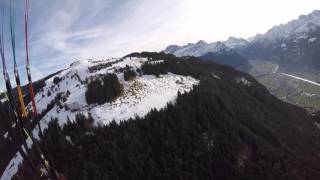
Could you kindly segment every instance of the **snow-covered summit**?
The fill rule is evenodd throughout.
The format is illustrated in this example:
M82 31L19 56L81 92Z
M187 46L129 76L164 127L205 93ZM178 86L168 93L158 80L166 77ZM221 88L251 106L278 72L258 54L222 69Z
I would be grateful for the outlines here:
M172 45L168 46L163 52L167 53L168 54L174 54L174 55L179 57L186 56L195 56L197 57L202 56L210 52L213 53L225 53L231 51L231 48L227 47L224 43L219 41L217 42L212 43L208 43L202 40L201 40L196 43L190 43L186 45L182 46Z
M159 109L165 107L168 102L174 102L179 90L182 93L191 89L199 81L191 77L176 75L171 73L157 77L152 75L144 75L138 76L133 80L129 81L125 81L122 69L127 66L131 67L136 71L141 68L142 64L151 61L154 63L162 63L163 60L154 61L146 58L128 57L117 59L117 58L102 60L83 60L72 64L68 69L63 71L54 77L46 81L46 85L41 92L36 95L36 100L39 107L39 111L45 111L50 103L56 99L57 95L62 96L64 100L55 105L46 115L41 121L44 126L53 118L58 118L61 125L65 123L67 119L73 119L77 113L91 114L96 121L95 124L106 124L113 120L119 121L126 120L137 115L142 116L146 115L153 108ZM107 73L115 73L123 87L123 91L122 95L112 102L101 105L88 105L85 98L86 85L85 81L91 77L101 74ZM53 81L57 76L61 80L57 83Z
M125 58L116 58L101 60L83 60L72 63L69 68L60 72L53 77L45 81L45 85L40 92L36 94L35 98L38 107L38 111L46 115L40 120L40 124L43 130L47 128L50 121L54 119L58 119L58 123L62 126L70 120L75 120L75 116L80 113L86 115L90 114L93 117L95 125L104 125L109 123L114 120L117 122L124 121L137 116L142 117L153 109L159 110L166 107L168 103L175 103L178 93L184 93L189 91L200 81L190 76L184 76L171 73L157 76L139 74L133 79L129 81L124 81L124 76L123 69L128 66L137 72L141 70L141 66L145 63L155 64L162 63L166 60L153 60L150 58L127 57ZM95 104L88 104L86 100L85 93L87 88L86 81L92 77L105 74L112 73L116 74L123 88L122 94L113 101L101 105ZM18 171L18 167L22 162L21 154L17 152L15 157L10 162L0 179L11 179L14 174ZM34 138L39 138L37 126L33 131ZM27 108L31 109L31 104L28 104Z
M200 45L207 45L208 43L207 42L203 40L200 40L195 44Z
M245 48L249 45L259 42L264 43L269 42L276 42L276 40L290 39L298 39L302 37L307 37L307 34L315 31L320 29L320 10L314 10L313 12L307 15L301 15L298 19L290 21L286 24L275 26L264 34L258 34L253 37L246 39L233 37L229 37L226 41L209 43L201 40L196 43L189 43L183 46L173 45L168 46L163 52L170 54L173 54L177 56L194 56L198 57L206 54L210 52L213 53L221 53L229 52L233 49L239 50L237 49Z
M233 37L232 36L230 37L225 41L223 42L227 47L235 49L236 48L248 45L249 42L246 40L242 38L239 38Z
M301 15L298 19L294 20L291 21L286 24L282 24L277 26L275 26L266 33L262 35L260 34L259 34L252 38L251 39L252 42L267 40L273 41L273 40L290 38L292 36L296 37L300 36L305 33L308 33L314 31L319 28L320 28L320 10L316 10L311 13L307 15Z
M219 41L212 43L208 43L202 40L198 41L196 44L190 43L184 46L180 46L174 45L169 46L162 52L169 54L173 54L178 57L189 56L194 56L200 59L208 61L212 61L221 64L233 67L242 71L247 71L252 67L247 60L239 54L237 52L234 48L241 46L245 46L249 43L246 40L239 38L230 37L228 40L223 42Z

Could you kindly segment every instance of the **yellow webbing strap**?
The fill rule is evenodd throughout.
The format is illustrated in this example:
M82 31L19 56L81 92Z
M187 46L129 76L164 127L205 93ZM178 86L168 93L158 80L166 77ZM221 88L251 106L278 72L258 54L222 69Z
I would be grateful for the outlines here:
M20 107L21 107L22 115L22 117L27 117L27 115L26 108L24 103L22 91L20 86L18 84L17 89L18 95Z
M44 163L45 165L48 170L49 170L50 166L49 168L49 163L45 158Z
M29 134L26 130L27 129L23 128L24 133L26 134L28 139L29 139L33 142L30 135Z

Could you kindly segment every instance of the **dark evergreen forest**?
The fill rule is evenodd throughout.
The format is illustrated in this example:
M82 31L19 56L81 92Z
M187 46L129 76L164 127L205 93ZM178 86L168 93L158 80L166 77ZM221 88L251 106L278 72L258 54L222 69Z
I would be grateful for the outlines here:
M116 74L104 74L106 75L101 75L97 77L94 77L89 80L87 80L87 89L85 93L86 100L88 104L92 104L96 103L101 105L107 102L110 102L120 95L122 91L122 87L118 79Z

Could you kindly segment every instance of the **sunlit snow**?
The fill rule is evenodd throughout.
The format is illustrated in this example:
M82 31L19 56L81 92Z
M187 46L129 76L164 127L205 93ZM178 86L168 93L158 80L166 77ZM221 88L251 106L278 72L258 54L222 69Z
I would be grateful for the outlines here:
M67 98L65 102L63 102L63 106L69 105L70 109L60 108L56 105L41 119L40 124L42 129L46 129L52 118L58 118L58 123L62 126L68 122L68 119L74 120L76 114L81 113L87 115L89 112L95 120L95 124L107 124L113 120L117 122L123 121L137 116L142 117L146 115L151 109L160 109L166 107L167 103L175 103L176 98L179 91L182 93L190 91L194 85L198 85L199 81L189 76L183 76L170 73L157 77L153 75L147 75L137 76L133 81L124 81L123 73L118 73L118 70L125 67L126 65L130 66L135 70L139 69L143 63L147 62L148 58L136 58L132 58L97 60L84 60L73 63L70 67L51 78L46 81L46 86L35 96L39 112L41 112L47 109L47 105L55 99L56 95L60 93ZM85 98L86 86L84 82L88 78L95 75L115 72L124 88L123 94L113 102L100 105L88 105ZM11 179L17 172L22 160L21 154L18 151L15 156L10 162L0 180L4 180ZM110 66L98 70L94 72L90 72L88 68L100 64L108 63L111 62ZM33 134L36 139L39 139L38 130L38 126L33 130ZM61 80L56 86L53 81L54 77L59 77ZM152 64L163 63L163 60L150 60ZM31 140L27 140L28 148L32 146ZM69 97L66 95L68 90L70 93ZM27 107L31 109L31 103Z

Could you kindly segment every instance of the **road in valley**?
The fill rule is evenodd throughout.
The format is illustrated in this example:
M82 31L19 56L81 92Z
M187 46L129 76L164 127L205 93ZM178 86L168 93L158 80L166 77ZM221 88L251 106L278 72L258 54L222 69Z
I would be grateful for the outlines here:
M292 78L300 80L308 83L311 84L318 86L320 86L320 84L316 82L306 79L293 75L289 74L283 73L278 72L279 66L280 65L277 65L272 72L274 74L278 74Z
M306 79L296 76L284 73L279 73L279 74L289 77L303 81L308 83L311 84L318 86L320 86L320 84L316 82Z

